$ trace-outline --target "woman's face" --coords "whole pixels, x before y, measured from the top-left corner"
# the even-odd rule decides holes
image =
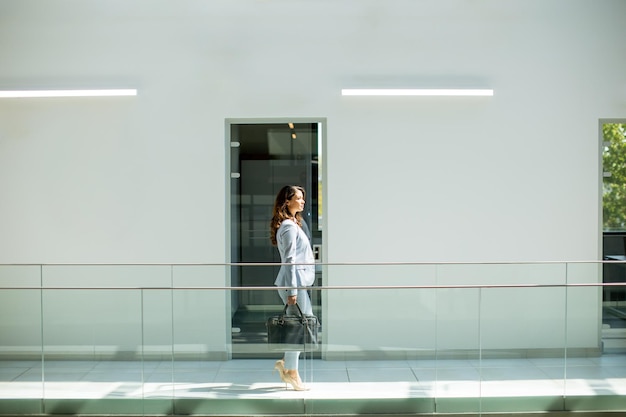
[[[288,199],[287,207],[291,215],[295,216],[295,214],[304,210],[305,203],[303,194],[300,190],[296,190],[294,195],[289,201]]]

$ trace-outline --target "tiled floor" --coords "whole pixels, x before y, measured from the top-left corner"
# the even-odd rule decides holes
[[[248,359],[225,361],[162,361],[138,362],[116,361],[45,361],[43,376],[39,361],[0,361],[0,415],[15,410],[15,401],[38,400],[50,401],[121,400],[164,400],[171,402],[181,400],[275,400],[280,399],[307,400],[310,408],[314,400],[336,401],[355,400],[415,400],[426,399],[438,401],[452,399],[474,402],[477,408],[483,406],[485,399],[513,399],[532,398],[529,403],[540,404],[537,399],[597,398],[610,399],[611,408],[626,411],[623,401],[626,396],[626,354],[615,354],[598,357],[558,359],[540,358],[529,359],[451,360],[339,361],[305,360],[301,362],[301,374],[309,390],[302,393],[287,389],[272,370],[274,361],[266,359]]]

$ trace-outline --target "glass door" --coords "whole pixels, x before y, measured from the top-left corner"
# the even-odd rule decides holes
[[[626,282],[626,253],[626,120],[613,120],[611,121],[601,121],[602,159],[602,195],[603,259],[607,261],[621,261],[614,263],[604,263],[603,268],[603,282],[608,283]],[[603,296],[603,324],[604,332],[620,329],[626,329],[626,288],[619,286],[604,287]],[[609,345],[617,337],[613,336],[610,340],[604,342]]]
[[[322,239],[321,174],[322,121],[294,121],[280,121],[260,122],[233,121],[228,123],[230,152],[230,211],[231,263],[281,263],[278,251],[271,243],[269,237],[269,227],[275,195],[284,185],[298,185],[304,187],[307,193],[305,210],[303,214],[316,254],[320,256]],[[265,320],[282,309],[281,301],[275,291],[251,290],[233,291],[231,298],[233,338],[233,357],[263,357],[265,350]],[[231,285],[235,287],[262,287],[273,286],[279,266],[235,266],[231,268]],[[311,294],[316,315],[320,315],[321,300],[317,292]],[[321,271],[316,279],[321,282]]]

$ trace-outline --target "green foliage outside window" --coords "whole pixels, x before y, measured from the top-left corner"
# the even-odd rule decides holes
[[[603,169],[604,173],[603,184],[603,227],[605,231],[626,231],[626,124],[608,123],[602,126],[602,130],[604,146],[603,159]]]

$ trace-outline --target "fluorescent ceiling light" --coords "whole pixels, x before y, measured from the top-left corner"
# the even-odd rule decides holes
[[[493,96],[494,93],[492,89],[342,89],[341,93],[344,96]]]
[[[108,97],[131,96],[137,96],[137,89],[107,89],[105,90],[24,90],[0,91],[0,98],[36,98],[59,97]]]

